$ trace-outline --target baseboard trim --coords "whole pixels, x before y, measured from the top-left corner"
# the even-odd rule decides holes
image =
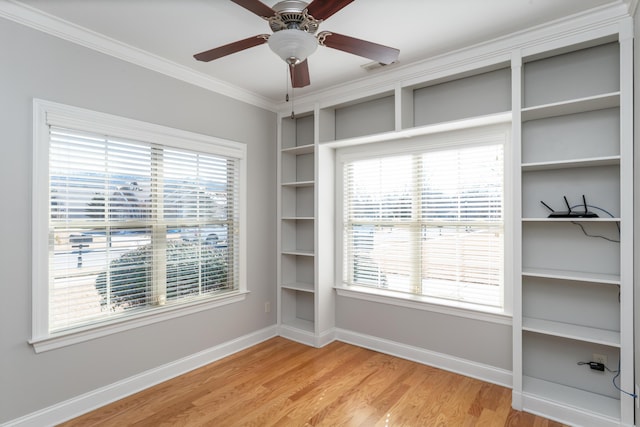
[[[622,425],[619,419],[615,419],[603,416],[592,412],[588,412],[583,409],[575,408],[546,399],[524,393],[522,394],[523,403],[523,410],[530,413],[554,420],[563,424],[587,427],[618,427]]]
[[[335,340],[344,342],[449,371],[488,382],[511,388],[513,374],[509,371],[440,353],[376,337],[338,328],[328,330],[319,336],[295,328],[274,325],[205,350],[112,384],[62,402],[0,425],[0,427],[33,427],[52,426],[68,420],[183,374],[257,344],[278,335],[313,347],[322,347]]]
[[[301,329],[285,325],[279,325],[277,328],[278,335],[282,337],[305,345],[313,347],[317,347],[315,342],[316,340],[315,334],[311,332],[305,331]]]
[[[71,419],[120,399],[158,384],[228,356],[278,335],[277,327],[274,325],[229,341],[128,378],[62,402],[0,425],[4,427],[33,427],[52,426]]]
[[[512,389],[512,372],[507,370],[452,356],[397,342],[342,329],[335,329],[335,339],[344,342],[420,363],[506,387]]]
[[[320,348],[325,346],[336,340],[336,331],[335,327],[320,333],[319,335],[316,339],[316,347]]]

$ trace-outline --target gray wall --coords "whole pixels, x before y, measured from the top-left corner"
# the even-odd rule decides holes
[[[336,308],[336,327],[350,331],[372,336],[432,351],[507,370],[512,370],[512,333],[511,326],[421,310],[338,296]]]
[[[276,302],[275,218],[276,208],[276,117],[274,113],[257,108],[90,50],[0,18],[0,198],[2,205],[0,227],[0,290],[0,424],[13,419],[274,324],[276,311],[264,314],[264,301]],[[32,101],[34,97],[246,143],[248,147],[248,287],[250,291],[246,301],[36,355],[27,341],[31,334],[31,243]]]

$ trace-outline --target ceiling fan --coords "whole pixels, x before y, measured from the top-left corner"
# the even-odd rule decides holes
[[[316,35],[319,25],[325,20],[352,2],[354,0],[313,0],[309,3],[299,0],[284,0],[270,7],[258,0],[230,0],[268,21],[273,34],[261,34],[196,54],[194,59],[207,62],[265,43],[289,65],[292,87],[299,88],[309,85],[310,81],[307,57],[315,51],[318,45],[324,46],[367,58],[385,65],[391,64],[397,60],[399,53],[397,49],[329,31],[322,31]]]

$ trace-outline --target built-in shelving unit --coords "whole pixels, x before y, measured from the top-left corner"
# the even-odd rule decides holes
[[[311,335],[315,332],[315,208],[315,147],[313,135],[314,123],[313,116],[309,114],[294,120],[287,117],[280,118],[279,199],[279,223],[278,302],[279,320],[283,335],[290,333],[294,339],[300,340],[300,336]]]
[[[279,209],[278,238],[278,313],[280,335],[313,346],[321,346],[332,340],[331,332],[334,324],[333,277],[333,224],[326,212],[333,209],[332,201],[319,203],[323,191],[332,191],[333,173],[326,149],[318,147],[316,111],[311,111],[292,118],[287,114],[279,117],[279,181],[278,204]],[[322,161],[324,167],[322,171],[317,167]],[[322,269],[318,264],[322,254]]]
[[[479,46],[475,57],[467,51],[435,59],[430,68],[407,74],[407,80],[398,79],[324,94],[311,104],[297,104],[301,112],[292,120],[288,104],[279,115],[278,316],[281,335],[318,347],[332,340],[335,323],[336,256],[335,205],[336,150],[364,144],[395,144],[400,140],[512,123],[511,142],[506,151],[511,167],[504,176],[510,228],[505,282],[512,286],[513,331],[513,408],[533,412],[573,425],[596,426],[634,425],[634,400],[614,387],[612,372],[596,373],[577,363],[590,360],[595,353],[607,357],[610,370],[622,369],[617,382],[622,389],[633,393],[633,174],[632,21],[627,17],[615,22],[609,18],[590,28],[581,24],[572,31],[557,26],[552,34],[541,30],[534,38],[489,52]],[[557,211],[567,211],[564,196],[574,211],[584,210],[583,194],[589,209],[599,215],[595,218],[550,218],[543,201]]]
[[[621,247],[630,236],[632,214],[622,200],[631,183],[629,146],[633,142],[622,137],[630,123],[630,105],[624,105],[620,80],[624,53],[619,42],[603,41],[600,45],[580,46],[557,53],[550,51],[529,61],[523,57],[521,92],[513,98],[519,100],[521,121],[513,126],[520,135],[520,197],[521,201],[519,277],[514,280],[521,286],[516,299],[514,342],[514,406],[580,425],[621,425],[633,419],[633,400],[616,389],[612,383],[614,373],[593,371],[578,362],[591,362],[595,353],[608,357],[607,367],[614,372],[623,359],[622,369],[632,369],[633,344],[623,328],[632,326],[632,315],[620,302],[631,289],[632,265]],[[583,212],[583,194],[590,211],[597,213],[597,218],[550,218],[542,200],[557,211],[567,211],[563,196],[567,197],[573,211]],[[632,391],[634,386],[626,380],[623,386]]]

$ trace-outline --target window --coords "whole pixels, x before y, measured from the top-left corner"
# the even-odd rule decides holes
[[[342,281],[347,289],[374,290],[434,303],[497,312],[504,309],[504,131],[502,137],[466,136],[461,143],[460,137],[435,137],[404,145],[381,144],[364,150],[358,147],[338,154],[341,169],[342,195],[340,216],[342,220]]]
[[[245,288],[242,276],[242,225],[244,145],[203,136],[44,102],[36,101],[36,164],[34,220],[34,319],[34,341],[119,323],[185,307],[204,309],[212,302],[238,295]]]

